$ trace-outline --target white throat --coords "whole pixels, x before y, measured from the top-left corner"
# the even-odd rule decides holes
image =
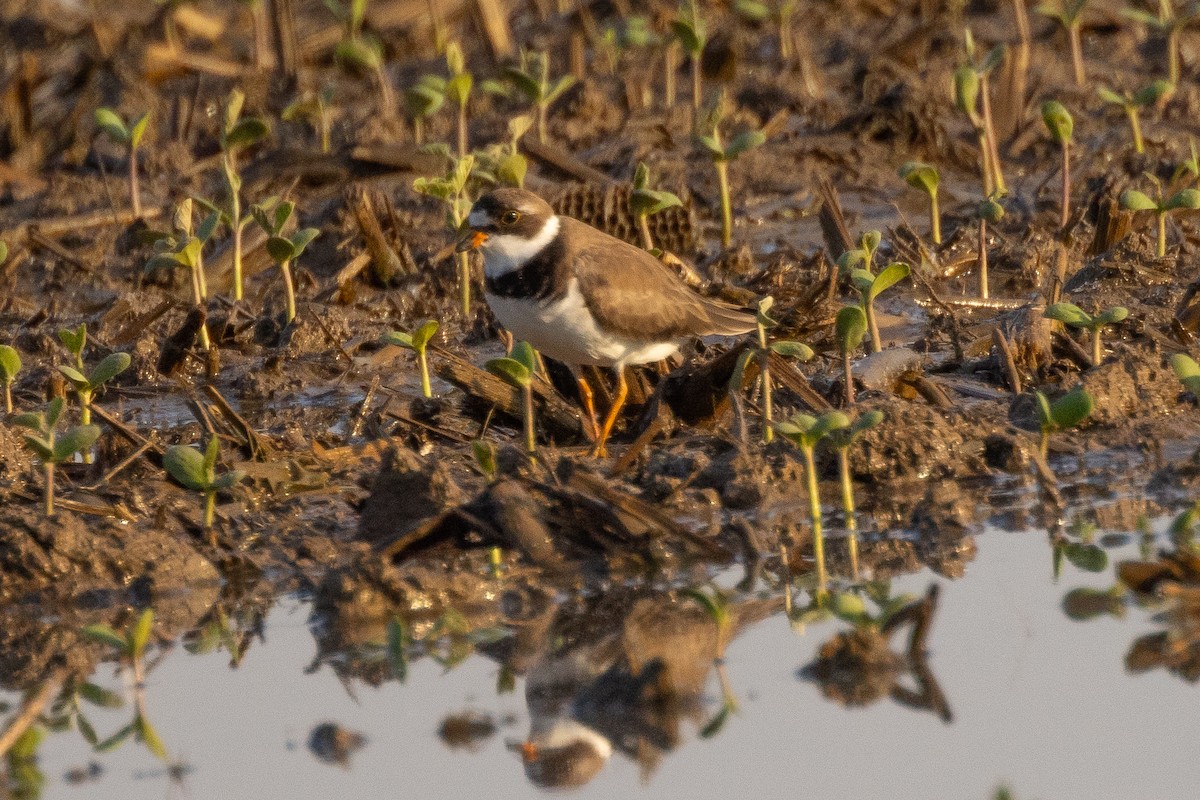
[[[547,219],[539,233],[531,239],[509,234],[491,234],[480,248],[484,254],[485,276],[494,279],[521,268],[540,253],[558,234],[560,223],[557,216],[552,216]]]

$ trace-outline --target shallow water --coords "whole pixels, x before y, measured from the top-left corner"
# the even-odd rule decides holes
[[[941,584],[941,601],[928,642],[930,666],[950,704],[952,723],[885,698],[865,708],[847,709],[823,698],[818,686],[797,676],[798,668],[812,660],[818,646],[848,624],[832,619],[795,632],[781,612],[757,623],[732,642],[727,653],[728,676],[741,707],[712,738],[698,738],[699,727],[721,708],[721,693],[710,669],[702,709],[681,719],[677,744],[650,770],[616,750],[587,786],[572,793],[580,797],[648,796],[688,798],[774,795],[783,788],[826,797],[990,798],[1001,783],[1022,798],[1192,797],[1200,775],[1194,747],[1200,730],[1195,687],[1162,670],[1134,676],[1123,665],[1132,639],[1160,628],[1149,611],[1130,606],[1124,617],[1072,622],[1060,608],[1064,593],[1078,586],[1109,587],[1113,573],[1086,574],[1067,563],[1057,584],[1051,574],[1051,548],[1042,532],[1007,533],[992,529],[977,536],[978,554],[962,580],[950,581],[927,572],[895,580],[893,591],[921,594],[932,581]],[[308,625],[309,603],[290,597],[278,603],[266,620],[265,641],[252,647],[234,671],[225,652],[192,656],[177,646],[148,674],[146,708],[172,757],[192,767],[177,785],[145,747],[129,741],[112,753],[96,755],[73,730],[49,735],[38,754],[47,798],[255,798],[527,796],[537,791],[528,783],[515,745],[530,732],[524,679],[518,677],[513,691],[497,695],[498,664],[477,653],[449,671],[427,657],[411,663],[405,684],[389,681],[377,689],[354,680],[351,696],[327,663],[308,673],[318,647]],[[311,730],[327,720],[366,735],[367,742],[344,767],[319,761],[307,747]],[[450,748],[437,734],[444,717],[467,710],[491,715],[497,732],[477,742],[474,750]],[[88,712],[102,739],[129,721],[128,708]],[[95,759],[104,769],[96,780],[72,786],[63,776]],[[107,664],[92,678],[101,685],[127,693],[127,681]],[[1136,541],[1108,551],[1111,560],[1138,557]]]

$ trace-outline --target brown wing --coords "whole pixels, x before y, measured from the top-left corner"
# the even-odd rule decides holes
[[[755,327],[754,318],[731,305],[703,297],[695,292],[677,275],[647,252],[572,219],[560,218],[563,225],[572,227],[570,240],[576,243],[570,260],[590,311],[602,329],[630,338],[646,340],[671,340],[690,336],[733,335],[747,332]]]

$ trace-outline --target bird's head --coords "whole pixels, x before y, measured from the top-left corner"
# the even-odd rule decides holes
[[[475,202],[468,216],[459,229],[456,251],[461,252],[479,249],[484,254],[485,266],[490,273],[504,272],[521,267],[540,252],[558,233],[559,221],[550,205],[534,193],[517,188],[501,188],[484,195]]]

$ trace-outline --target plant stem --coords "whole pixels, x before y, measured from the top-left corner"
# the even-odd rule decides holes
[[[1169,68],[1169,80],[1173,85],[1178,86],[1180,78],[1180,60],[1178,26],[1172,24],[1167,37],[1167,44]]]
[[[420,368],[423,397],[432,398],[432,393],[427,360],[427,352],[425,347],[420,347],[417,352]]]
[[[380,92],[380,112],[384,119],[389,121],[395,118],[396,114],[396,110],[394,94],[381,63],[376,66],[375,72]]]
[[[468,132],[467,127],[468,123],[467,106],[465,99],[458,109],[457,126],[457,135],[458,153],[460,158],[465,157],[468,152]]]
[[[977,130],[978,145],[980,150],[981,164],[981,173],[983,181],[984,195],[988,197],[992,196],[994,189],[994,185],[993,172],[991,163],[990,145],[986,129],[981,126]]]
[[[11,391],[11,381],[4,381],[5,399],[6,414],[12,414],[13,412],[12,396]]]
[[[44,463],[45,481],[44,508],[46,517],[52,517],[55,515],[54,502],[55,480],[55,465],[52,461]]]
[[[1157,257],[1162,258],[1166,256],[1166,213],[1163,209],[1156,212],[1157,224]]]
[[[1103,353],[1101,338],[1101,329],[1097,328],[1093,331],[1092,340],[1092,353],[1094,366],[1099,366],[1101,362]]]
[[[280,268],[284,283],[285,289],[286,305],[287,309],[286,314],[286,320],[288,324],[292,323],[296,315],[296,307],[294,287],[290,265],[291,261],[284,261],[280,263]]]
[[[1075,20],[1067,27],[1075,84],[1082,88],[1086,82],[1086,77],[1082,53],[1081,38],[1081,24],[1080,20]]]
[[[674,107],[677,98],[676,81],[676,73],[678,66],[678,44],[674,41],[664,50],[664,108],[669,109]]]
[[[995,191],[1005,195],[1007,191],[1000,161],[994,125],[992,119],[988,78],[986,74],[980,77],[980,87],[981,107],[985,137],[989,154]]]
[[[848,349],[842,353],[843,359],[843,363],[845,390],[847,405],[851,407],[855,405],[855,394],[853,386],[851,363],[851,356]]]
[[[471,311],[471,270],[468,252],[458,253],[459,263],[460,293],[462,314],[464,318],[469,318]]]
[[[330,139],[331,129],[331,122],[328,109],[322,104],[319,112],[320,134],[320,140],[321,150],[324,155],[330,153],[331,143]]]
[[[204,518],[203,525],[204,529],[208,530],[212,529],[214,523],[216,491],[215,489],[207,489],[205,493]]]
[[[794,53],[792,33],[792,10],[781,10],[779,21],[779,43],[780,57],[785,66],[790,66],[794,57]]]
[[[1136,106],[1131,105],[1126,107],[1126,112],[1130,123],[1135,151],[1138,154],[1144,154],[1144,142],[1141,130],[1139,110]]]
[[[1070,173],[1069,142],[1064,142],[1062,146],[1062,167],[1061,210],[1060,227],[1065,230],[1068,224],[1070,215]]]
[[[547,120],[548,104],[543,101],[539,101],[537,105],[537,121],[536,126],[539,143],[545,144],[547,140]]]
[[[940,225],[940,213],[937,192],[930,193],[931,236],[935,245],[940,245],[942,241]]]
[[[140,197],[138,168],[137,165],[137,148],[131,148],[129,155],[129,179],[132,210],[135,217],[140,218],[142,215],[142,209]]]
[[[414,144],[419,147],[423,145],[424,134],[423,129],[423,119],[419,116],[413,118]]]
[[[849,470],[848,447],[838,448],[839,470],[846,529],[850,532],[849,539],[849,553],[851,565],[852,577],[857,581],[859,573],[856,511],[853,496],[853,489]]]
[[[988,257],[986,243],[986,220],[981,217],[979,224],[978,260],[979,268],[980,296],[985,300],[989,298],[988,262]]]
[[[240,193],[237,185],[241,181],[237,178],[235,156],[232,151],[227,151],[225,157],[225,169],[230,195],[231,223],[233,235],[233,296],[235,301],[241,301],[243,297],[242,256],[242,235]]]
[[[728,178],[728,162],[722,159],[715,162],[719,185],[722,220],[722,235],[721,240],[723,248],[730,248],[732,241],[732,212]]]
[[[882,348],[881,338],[877,323],[873,306],[873,301],[864,297],[864,310],[868,325],[868,329],[871,340],[871,352],[876,353],[881,352]]]
[[[637,217],[637,224],[642,239],[643,247],[648,251],[654,248],[653,241],[648,223],[648,216],[640,213]]]
[[[827,577],[824,554],[824,544],[820,500],[814,462],[814,450],[812,446],[802,447],[805,463],[807,484],[813,528],[813,539],[814,557],[817,567],[818,586],[816,596],[819,603],[823,602],[828,593],[827,588]]]
[[[532,383],[530,382],[523,387],[524,412],[524,431],[525,435],[527,452],[531,455],[536,452],[536,444],[534,420],[534,413]]]
[[[700,53],[692,53],[691,58],[692,98],[693,111],[697,114],[697,123],[702,101],[701,88],[701,74]]]

